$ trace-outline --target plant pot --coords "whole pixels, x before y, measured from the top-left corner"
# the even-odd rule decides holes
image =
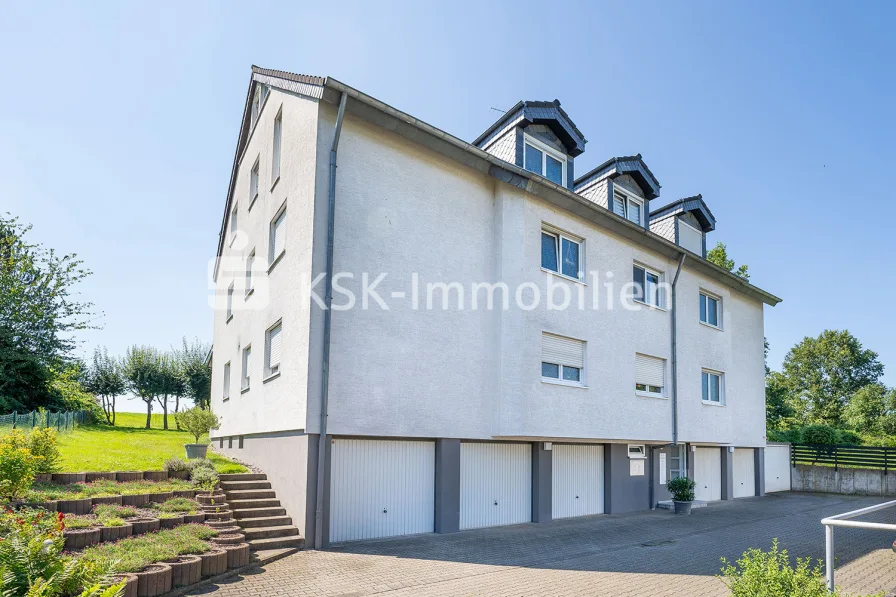
[[[195,584],[201,580],[202,561],[198,556],[192,555],[184,555],[172,560],[166,560],[165,563],[172,568],[172,586],[176,588]]]
[[[185,444],[186,456],[187,459],[205,459],[207,456],[208,444]]]
[[[143,475],[143,479],[149,481],[157,482],[166,481],[169,477],[167,469],[162,471],[144,471]]]
[[[122,496],[118,495],[119,496],[109,496],[95,497],[91,498],[92,504],[94,506],[102,504],[122,505]]]
[[[234,521],[230,521],[231,526],[216,528],[214,529],[220,534],[217,536],[227,535],[238,534],[242,532],[242,528],[236,525]],[[209,541],[214,543],[215,539],[210,539]]]
[[[223,545],[220,547],[227,552],[228,562],[228,569],[240,568],[248,565],[250,557],[250,547],[248,543],[239,543],[241,544],[227,545]]]
[[[116,472],[85,472],[85,478],[86,482],[93,482],[99,480],[109,480],[116,481]]]
[[[66,530],[63,531],[64,541],[64,549],[69,550],[80,550],[99,543],[101,539],[101,529],[96,527],[91,528]]]
[[[676,515],[688,515],[691,513],[692,505],[692,501],[674,501],[674,511]]]
[[[160,520],[156,518],[151,518],[136,517],[125,520],[133,526],[132,535],[141,535],[146,533],[158,531],[160,527]]]
[[[137,575],[129,573],[125,573],[121,574],[116,574],[111,577],[113,584],[118,584],[125,581],[124,593],[120,597],[138,597],[138,585],[139,579]]]
[[[52,482],[53,473],[36,473],[34,481],[36,483],[47,483]]]
[[[174,497],[172,492],[159,492],[149,494],[149,501],[157,503],[163,503],[168,500]]]
[[[201,576],[204,577],[216,576],[225,573],[228,568],[228,552],[221,548],[215,547],[210,551],[199,555],[202,562],[201,571]]]
[[[133,532],[133,525],[126,522],[124,525],[116,526],[105,526],[100,528],[101,532],[101,542],[108,542],[117,541],[131,536]]]
[[[82,499],[60,500],[57,501],[57,511],[67,514],[81,515],[90,513],[92,506],[92,498],[84,498]]]
[[[114,473],[116,482],[129,482],[138,481],[143,479],[143,471],[119,471]]]
[[[175,497],[181,497],[190,499],[194,498],[196,494],[196,490],[175,490],[172,492]]]
[[[231,518],[226,519],[218,519],[212,520],[206,519],[204,523],[205,525],[217,530],[225,529],[236,525],[236,521]]]
[[[192,514],[188,513],[183,515],[183,520],[184,524],[198,524],[204,522],[205,518],[205,512],[198,512]]]
[[[190,471],[186,470],[181,471],[168,471],[168,475],[169,479],[189,480],[190,476]]]
[[[232,511],[228,510],[222,510],[220,511],[205,511],[206,520],[224,520],[232,518]]]
[[[159,519],[160,523],[160,529],[171,529],[181,525],[184,523],[184,519],[182,515],[177,515],[177,516],[162,518]]]
[[[170,591],[172,587],[172,570],[170,565],[158,563],[148,566],[136,574],[138,578],[138,597],[157,597]]]
[[[86,480],[86,473],[52,473],[52,482],[57,484],[64,485],[85,482]]]
[[[218,545],[235,545],[243,543],[245,540],[245,535],[238,533],[234,533],[230,534],[220,534],[210,539],[209,542]]]
[[[226,501],[226,497],[224,493],[215,493],[211,494],[205,493],[207,494],[197,494],[194,499],[201,504],[206,505],[215,504],[219,504]]]
[[[140,507],[144,506],[148,504],[150,500],[150,494],[134,494],[130,495],[122,495],[122,505],[129,506]]]

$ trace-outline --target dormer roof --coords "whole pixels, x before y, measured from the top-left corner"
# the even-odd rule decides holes
[[[598,180],[609,177],[613,178],[626,174],[632,176],[638,184],[647,199],[653,199],[659,196],[661,186],[642,158],[641,153],[635,156],[613,157],[577,179],[573,185],[576,192]]]
[[[665,206],[651,212],[649,218],[651,221],[661,218],[679,214],[680,213],[690,213],[698,220],[702,227],[704,233],[714,230],[716,225],[716,220],[706,204],[703,200],[702,195],[699,194],[694,196],[677,200]]]
[[[560,101],[556,99],[551,102],[545,101],[520,101],[510,109],[475,140],[472,144],[481,148],[498,133],[512,125],[524,128],[530,124],[542,124],[550,127],[565,146],[569,156],[575,157],[584,152],[584,147],[587,141],[568,115],[561,107]]]

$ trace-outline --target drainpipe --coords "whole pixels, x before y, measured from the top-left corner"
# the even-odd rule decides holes
[[[671,291],[671,338],[672,382],[671,386],[672,392],[671,400],[672,414],[672,446],[678,446],[678,440],[677,390],[677,319],[676,292],[677,284],[682,267],[686,258],[686,253],[682,253],[678,265],[672,284]]]
[[[324,327],[319,441],[318,450],[314,544],[315,549],[322,549],[323,525],[323,511],[327,434],[330,342],[331,343],[331,311],[333,288],[335,213],[337,153],[347,98],[346,92],[342,92],[340,99],[329,163],[328,214],[327,249],[326,258]]]

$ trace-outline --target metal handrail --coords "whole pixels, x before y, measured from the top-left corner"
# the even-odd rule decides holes
[[[821,523],[825,528],[825,570],[828,589],[833,592],[835,588],[834,581],[834,527],[860,528],[876,530],[896,531],[896,524],[888,524],[850,520],[856,517],[875,512],[888,508],[896,506],[896,500],[879,504],[867,507],[822,519]]]

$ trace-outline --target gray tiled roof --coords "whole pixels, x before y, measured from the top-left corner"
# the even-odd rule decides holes
[[[641,154],[630,156],[613,157],[577,179],[574,184],[576,190],[585,187],[602,178],[611,174],[630,174],[638,181],[648,199],[652,199],[658,196],[661,186],[642,158]]]
[[[500,118],[473,141],[473,145],[480,147],[494,136],[495,132],[505,128],[507,124],[513,121],[522,119],[531,123],[547,124],[553,127],[555,132],[568,148],[569,155],[574,157],[582,153],[587,142],[584,136],[561,106],[559,100],[549,101],[521,101],[512,107]]]
[[[695,196],[679,199],[651,212],[649,216],[650,221],[685,212],[692,213],[700,222],[706,232],[714,230],[716,225],[716,220],[703,199],[701,193]]]

